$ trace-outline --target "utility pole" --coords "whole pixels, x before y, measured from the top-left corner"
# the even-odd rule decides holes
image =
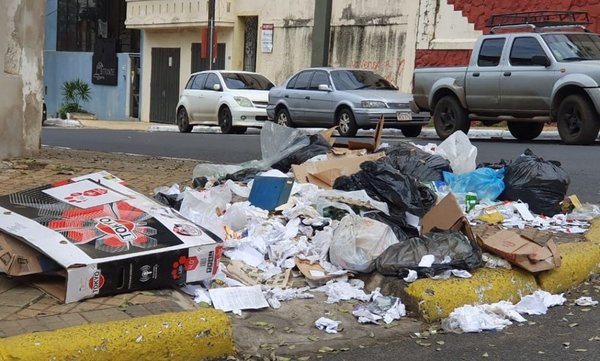
[[[213,66],[214,54],[213,55],[214,49],[214,43],[215,21],[215,10],[216,0],[208,0],[208,14],[209,34],[208,47],[209,53],[208,51],[209,57],[209,70],[212,70]]]
[[[324,66],[328,66],[329,59],[330,28],[332,9],[332,0],[315,0],[314,23],[312,37],[312,49],[311,66],[315,67]]]

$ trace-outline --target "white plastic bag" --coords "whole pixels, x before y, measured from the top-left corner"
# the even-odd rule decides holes
[[[221,218],[223,222],[229,226],[235,231],[240,231],[247,228],[250,220],[255,219],[263,220],[268,218],[268,211],[259,208],[251,205],[247,200],[246,202],[242,202],[234,203],[228,206],[224,214]]]
[[[347,215],[341,221],[334,233],[329,252],[330,259],[333,264],[344,269],[360,272],[371,272],[374,268],[374,260],[385,250],[393,244],[398,243],[398,240],[391,228],[388,225],[373,219],[352,215]]]
[[[467,135],[461,131],[457,131],[450,136],[439,145],[436,150],[436,153],[449,160],[453,173],[458,174],[467,173],[476,169],[477,148],[472,145]]]
[[[218,217],[218,211],[224,210],[232,197],[231,192],[228,187],[218,186],[200,192],[193,190],[186,190],[183,194],[183,199],[180,210],[182,215],[195,223],[209,230],[221,238],[225,239],[225,230],[223,221]]]

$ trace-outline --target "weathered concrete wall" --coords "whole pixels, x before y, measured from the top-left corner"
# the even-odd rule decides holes
[[[0,159],[33,154],[39,150],[40,142],[42,98],[42,86],[43,72],[42,63],[44,39],[44,7],[42,2],[34,0],[2,0],[0,4]]]

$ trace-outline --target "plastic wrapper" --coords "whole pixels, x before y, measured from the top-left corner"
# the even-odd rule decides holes
[[[467,135],[461,131],[457,131],[450,136],[439,145],[436,150],[436,153],[442,156],[448,160],[453,171],[456,174],[468,173],[476,169],[477,148],[471,144]]]
[[[568,174],[560,167],[560,163],[555,161],[547,161],[533,154],[528,148],[524,154],[519,156],[508,165],[504,177],[505,189],[498,199],[504,200],[515,201],[520,200],[528,204],[531,211],[538,214],[543,214],[547,216],[552,216],[561,212],[560,204],[564,199],[568,189],[570,181]]]
[[[332,264],[347,270],[368,273],[374,270],[374,260],[391,245],[399,242],[391,228],[387,225],[378,221],[354,215],[348,215],[342,219],[335,231],[331,243],[329,251],[329,256]]]
[[[269,167],[273,164],[302,148],[307,147],[310,143],[309,136],[303,131],[296,129],[279,125],[273,122],[264,122],[260,135],[262,160],[261,163],[264,167]]]
[[[226,238],[224,223],[218,216],[218,212],[224,210],[232,198],[231,191],[226,186],[217,186],[201,192],[193,190],[186,190],[183,194],[183,200],[181,204],[180,213],[185,217],[197,224],[211,231],[222,239]]]
[[[505,185],[503,180],[503,176],[505,171],[503,168],[497,170],[485,167],[483,168],[479,168],[471,172],[461,174],[457,175],[452,173],[444,172],[444,180],[449,186],[454,193],[464,193],[473,192],[477,194],[478,200],[488,200],[492,201],[496,200],[505,189]]]
[[[435,204],[436,200],[436,196],[435,192],[415,179],[397,170],[387,163],[369,161],[361,164],[361,171],[351,176],[343,176],[336,179],[333,188],[340,190],[351,191],[364,189],[370,197],[387,203],[391,213],[397,213],[408,212],[414,215],[421,217],[427,213]]]
[[[426,152],[411,144],[405,142],[401,142],[385,150],[386,157],[381,160],[390,164],[396,169],[417,179],[422,182],[434,181],[443,179],[442,171],[452,172],[449,161],[440,155]]]
[[[179,210],[181,206],[182,200],[179,194],[167,194],[160,192],[156,194],[155,193],[154,199],[163,204],[172,208],[176,210]]]
[[[301,164],[318,155],[324,154],[328,153],[331,148],[331,146],[325,138],[319,134],[314,134],[309,137],[310,144],[303,147],[289,154],[271,165],[271,167],[286,173],[290,171],[292,164]]]
[[[410,269],[417,271],[419,276],[434,276],[445,271],[455,269],[472,270],[482,265],[482,253],[480,248],[463,234],[459,232],[435,230],[419,237],[409,238],[391,246],[382,253],[375,262],[378,271],[384,275],[404,277],[408,275]],[[420,267],[419,264],[425,255],[433,255],[435,259],[432,265],[428,267]]]
[[[404,214],[393,214],[387,215],[382,212],[368,212],[362,215],[386,224],[391,228],[399,241],[412,237],[419,236],[419,230],[407,224],[406,219]]]

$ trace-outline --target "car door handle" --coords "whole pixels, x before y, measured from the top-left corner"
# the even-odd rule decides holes
[[[506,77],[511,76],[512,73],[508,71],[506,73],[505,71],[503,75]]]
[[[310,96],[306,96],[305,98],[306,100],[310,100],[311,99]]]
[[[478,72],[474,72],[473,75],[473,77],[479,77],[480,75],[480,73]]]
[[[284,98],[289,98],[289,95],[284,95]]]

